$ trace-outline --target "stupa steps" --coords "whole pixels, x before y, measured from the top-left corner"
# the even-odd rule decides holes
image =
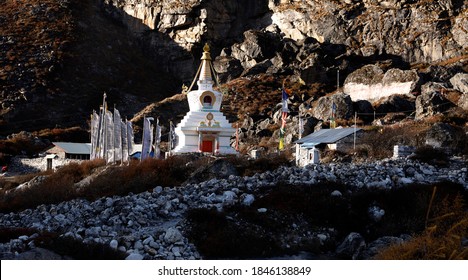
[[[187,125],[189,123],[194,123],[198,124],[201,122],[207,122],[206,115],[210,112],[199,111],[191,111],[193,112],[188,112],[187,114],[182,120],[179,124],[178,127],[182,127]],[[224,115],[220,112],[211,112],[213,114],[213,118],[212,122],[218,122],[222,126],[231,126],[230,124]]]

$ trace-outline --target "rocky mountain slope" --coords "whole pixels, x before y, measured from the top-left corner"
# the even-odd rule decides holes
[[[0,255],[2,259],[61,258],[76,258],[77,249],[67,251],[63,243],[50,244],[50,233],[54,233],[57,240],[75,240],[77,247],[94,244],[103,244],[103,248],[109,248],[122,253],[121,258],[134,259],[251,259],[279,258],[332,259],[371,259],[384,248],[407,241],[424,229],[423,215],[427,212],[427,205],[434,185],[439,188],[433,204],[438,208],[448,196],[453,207],[457,193],[464,202],[467,198],[467,169],[464,162],[455,159],[448,167],[434,166],[416,161],[399,159],[366,164],[335,164],[310,166],[306,168],[284,167],[250,176],[237,176],[235,171],[221,172],[225,178],[214,178],[208,181],[188,182],[182,187],[175,186],[167,187],[156,186],[145,192],[120,196],[108,196],[92,201],[84,199],[75,199],[56,204],[44,205],[18,212],[0,213],[0,224],[13,232],[0,231]],[[463,235],[453,237],[452,247],[460,259],[466,259],[466,227],[459,232]],[[455,232],[457,225],[463,227],[466,223],[466,207],[459,213],[450,207],[448,217],[462,216],[448,233]],[[34,188],[42,180],[37,177],[29,183],[9,191],[18,195]],[[444,259],[448,256],[426,253],[414,257]],[[99,173],[96,177],[80,182],[81,188],[99,178]],[[209,168],[230,165],[217,160]],[[14,229],[30,229],[18,237]],[[56,253],[45,254],[41,249],[45,246]],[[431,224],[445,217],[441,216],[429,220]],[[123,167],[115,166],[108,168],[107,172]],[[442,247],[439,252],[453,252]],[[429,245],[438,248],[438,243]],[[425,248],[430,242],[426,241]]]
[[[349,0],[303,1],[265,0],[261,1],[201,0],[182,1],[124,0],[113,1],[103,0],[74,1],[58,0],[17,2],[10,0],[1,8],[13,16],[1,18],[5,23],[2,34],[12,34],[2,37],[2,82],[2,134],[6,135],[14,131],[77,124],[87,127],[89,112],[99,108],[103,91],[108,93],[110,106],[114,105],[138,124],[144,114],[160,116],[163,126],[170,120],[177,122],[184,115],[187,105],[184,97],[178,95],[181,84],[190,82],[198,65],[203,43],[209,43],[225,97],[223,108],[231,122],[238,122],[246,139],[255,136],[255,142],[263,142],[264,146],[273,145],[269,138],[278,134],[278,104],[281,100],[279,89],[283,83],[290,91],[291,111],[288,126],[297,125],[299,114],[308,118],[305,129],[310,132],[316,124],[327,124],[329,107],[332,102],[341,103],[338,118],[345,120],[357,113],[363,122],[383,117],[391,112],[397,121],[410,114],[421,119],[452,110],[463,119],[467,109],[468,9],[466,2],[455,0],[425,1],[369,1]],[[390,95],[401,94],[390,98],[364,97],[370,91]],[[348,95],[335,95],[338,84],[342,91]],[[49,20],[52,31],[42,28]],[[298,136],[291,131],[287,142]],[[35,28],[19,28],[29,23]]]
[[[326,72],[327,68],[320,59],[320,49],[329,57],[328,61],[344,69],[357,67],[348,63],[348,59],[337,59],[337,56],[372,57],[387,57],[407,63],[430,63],[460,57],[466,54],[468,43],[466,36],[466,28],[468,23],[466,5],[461,1],[446,0],[433,2],[429,1],[339,1],[335,0],[319,1],[312,0],[302,1],[272,1],[147,1],[129,0],[109,1],[103,0],[106,9],[113,17],[127,25],[129,29],[145,38],[166,63],[173,73],[177,73],[184,80],[191,79],[193,70],[193,55],[200,52],[201,42],[211,42],[217,55],[221,49],[221,57],[233,64],[240,62],[244,72],[259,64],[273,72],[283,71],[289,69],[304,71],[315,67]],[[318,42],[310,52],[298,55],[297,51],[305,39],[307,44]]]
[[[175,85],[166,82],[169,76],[159,69],[157,63],[134,38],[127,33],[126,28],[109,19],[100,9],[98,1],[90,0],[81,1],[55,0],[40,1],[32,0],[24,1],[6,0],[0,8],[0,51],[0,78],[1,82],[0,95],[1,109],[0,114],[1,136],[22,130],[35,131],[43,128],[66,127],[77,125],[85,126],[91,112],[100,108],[103,92],[107,92],[109,107],[115,105],[129,117],[155,99],[162,99],[169,95]]]

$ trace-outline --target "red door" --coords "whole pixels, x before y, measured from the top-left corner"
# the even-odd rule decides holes
[[[208,140],[204,140],[202,143],[202,152],[208,152],[212,153],[213,151],[213,141]]]

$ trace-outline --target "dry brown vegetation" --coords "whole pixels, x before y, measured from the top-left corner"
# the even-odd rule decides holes
[[[224,85],[226,89],[226,94],[222,103],[230,104],[229,108],[226,107],[225,114],[241,121],[243,121],[248,116],[252,117],[254,121],[268,117],[273,117],[268,115],[274,113],[274,109],[282,100],[281,94],[282,82],[287,77],[278,77],[268,74],[262,74],[249,78],[241,78],[231,81]],[[294,103],[299,100],[302,102],[307,100],[313,96],[320,96],[324,95],[323,85],[315,84],[304,86],[299,83],[286,80],[285,86],[290,93],[291,106],[294,106]]]
[[[429,129],[430,125],[425,123],[407,122],[389,126],[380,127],[378,126],[370,126],[362,128],[365,132],[361,138],[360,137],[356,147],[358,155],[375,158],[387,158],[393,156],[393,145],[406,145],[418,147],[420,146],[424,146],[425,136],[426,131]]]
[[[14,137],[10,139],[0,140],[0,164],[7,164],[8,158],[14,155],[22,155],[20,154],[29,155],[33,155],[43,150],[46,146],[42,143],[35,143],[34,139],[25,134],[19,134]]]
[[[428,214],[431,214],[431,218],[426,220],[426,226],[423,232],[415,235],[411,240],[402,244],[393,245],[382,251],[375,257],[376,259],[397,260],[445,260],[449,259],[456,260],[468,260],[468,248],[462,244],[463,240],[468,234],[468,213],[466,209],[466,199],[459,195],[452,197],[446,197],[441,201],[433,205],[429,204]]]
[[[51,145],[51,142],[89,142],[89,132],[79,127],[72,127],[70,128],[62,128],[46,129],[33,133],[28,133],[22,132],[13,135],[6,139],[0,140],[0,165],[7,165],[12,156],[20,155],[33,156],[43,151]]]
[[[0,111],[1,134],[6,135],[19,129],[31,131],[47,127],[53,127],[57,124],[64,126],[84,125],[93,109],[98,109],[101,102],[103,92],[107,91],[109,106],[115,104],[121,109],[124,102],[128,111],[120,110],[123,116],[142,108],[148,103],[147,96],[160,99],[172,94],[179,83],[160,70],[152,55],[145,52],[128,32],[126,28],[106,16],[101,9],[99,2],[94,0],[71,1],[49,0],[33,0],[27,1],[5,0],[0,7],[0,51],[4,54],[0,58],[0,80],[3,86],[0,92],[5,106]],[[156,94],[154,88],[160,88]],[[128,94],[133,95],[127,99]]]
[[[0,180],[1,187],[0,194],[0,212],[16,211],[29,208],[33,208],[41,204],[58,203],[80,197],[92,200],[107,196],[118,195],[125,195],[129,193],[139,193],[144,191],[151,190],[157,186],[170,187],[179,186],[187,180],[195,170],[201,167],[210,165],[215,159],[211,157],[187,156],[174,156],[165,160],[149,159],[142,161],[133,160],[127,165],[120,165],[106,166],[103,160],[85,161],[81,163],[73,163],[63,166],[54,172],[33,174],[22,177],[17,177],[13,180]],[[230,157],[225,159],[233,165],[241,176],[250,176],[258,172],[274,169],[280,166],[289,164],[288,154],[274,155],[252,161],[245,158]],[[17,190],[12,190],[18,185],[38,176],[42,176],[40,182],[34,186]],[[94,178],[86,184],[79,182],[90,175]]]
[[[403,188],[388,190],[354,190],[349,186],[333,183],[326,183],[314,185],[292,185],[280,183],[268,190],[264,190],[251,206],[237,206],[226,208],[221,212],[214,209],[191,209],[188,214],[189,225],[188,236],[205,258],[210,259],[267,258],[307,251],[320,258],[323,254],[328,258],[346,258],[338,255],[332,256],[327,253],[335,248],[349,232],[360,232],[368,243],[382,236],[398,236],[402,234],[409,234],[414,236],[425,235],[425,218],[430,204],[434,205],[428,227],[433,244],[428,255],[420,254],[419,250],[429,249],[416,239],[414,242],[422,246],[409,246],[408,252],[398,248],[393,249],[385,255],[391,259],[405,258],[409,259],[432,258],[457,258],[468,259],[465,248],[461,247],[461,239],[467,235],[467,209],[464,204],[468,199],[468,193],[461,185],[445,182],[435,184],[439,191],[433,196],[433,186],[416,184]],[[333,228],[335,233],[326,243],[322,244],[307,234],[324,228]],[[368,213],[369,207],[377,205],[386,211],[381,221],[373,220]],[[289,241],[290,235],[301,236],[309,236],[297,242]],[[329,196],[333,190],[338,190],[344,195],[340,197]],[[258,208],[266,208],[268,212],[258,213]],[[291,226],[293,220],[297,227]]]

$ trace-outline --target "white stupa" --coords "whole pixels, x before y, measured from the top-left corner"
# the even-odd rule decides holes
[[[190,110],[175,129],[177,143],[172,153],[179,153],[203,152],[217,154],[237,154],[230,144],[230,139],[235,131],[220,110],[223,96],[222,93],[213,89],[214,82],[212,76],[212,71],[214,72],[209,51],[209,46],[205,44],[200,66],[187,95]],[[198,90],[194,90],[190,91],[197,77]]]

